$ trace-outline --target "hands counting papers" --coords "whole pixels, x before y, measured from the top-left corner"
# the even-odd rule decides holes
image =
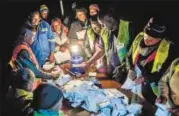
[[[45,63],[43,66],[43,69],[48,70],[52,69],[55,65],[55,61],[54,63],[46,62]]]

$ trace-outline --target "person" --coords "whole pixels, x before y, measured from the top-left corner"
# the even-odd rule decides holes
[[[90,19],[90,26],[87,30],[87,35],[86,33],[87,39],[85,41],[85,48],[86,48],[85,50],[86,54],[90,55],[88,56],[89,58],[92,57],[92,56],[95,52],[97,48],[98,50],[98,46],[97,42],[99,41],[101,29],[101,25],[99,24],[97,20],[97,16],[92,16]],[[105,57],[104,55],[98,60],[97,60],[95,64],[94,63],[96,70],[97,68],[97,71],[101,73],[105,73],[106,68],[105,66],[106,64]]]
[[[119,20],[118,16],[115,13],[113,9],[109,9],[107,12],[101,13],[100,13],[98,17],[98,21],[102,26],[103,27],[100,33],[100,38],[98,42],[98,48],[91,58],[86,62],[82,63],[81,66],[87,68],[94,62],[98,59],[104,54],[106,55],[107,65],[107,69],[108,77],[112,78],[113,74],[114,69],[121,65],[125,58],[129,45],[129,41],[131,41],[130,36],[132,39],[131,33],[131,29],[130,22],[122,19]]]
[[[46,21],[42,20],[41,21],[40,15],[38,11],[33,11],[28,17],[28,19],[23,26],[22,29],[31,28],[36,31],[36,33],[33,44],[31,46],[33,53],[34,53],[37,60],[40,66],[40,67],[49,59],[52,64],[54,61],[54,55],[55,45],[55,41],[53,33],[49,25]]]
[[[170,66],[164,74],[160,80],[158,84],[159,94],[159,95],[156,101],[158,103],[166,104],[169,105],[170,109],[168,110],[176,116],[179,116],[179,92],[178,88],[179,82],[179,58],[176,58],[171,64]]]
[[[6,105],[5,105],[7,109],[6,112],[7,112],[6,116],[10,116],[12,114],[18,116],[27,116],[31,114],[32,114],[33,110],[34,109],[30,106],[33,99],[33,94],[32,92],[34,80],[35,76],[33,72],[30,69],[26,68],[20,68],[14,75],[13,86],[10,87],[6,96]]]
[[[81,49],[79,51],[81,56],[82,55],[84,57],[85,57],[85,53],[83,49],[84,49],[84,40],[86,39],[85,37],[86,31],[89,26],[89,23],[87,17],[87,10],[83,8],[76,8],[76,18],[78,19],[71,24],[70,29],[68,35],[68,36],[70,40],[70,44],[71,46],[76,45],[78,45]],[[80,32],[81,32],[81,34],[77,34]]]
[[[33,115],[34,116],[64,116],[63,112],[61,111],[63,98],[63,94],[61,90],[55,86],[54,86],[50,84],[43,84],[39,85],[37,89],[33,92],[34,96],[33,97],[32,105],[31,105],[34,110]]]
[[[22,68],[27,68],[31,69],[34,73],[36,78],[35,83],[33,88],[35,89],[41,82],[41,79],[54,79],[58,78],[59,75],[57,74],[52,74],[44,72],[39,65],[37,60],[35,56],[30,47],[33,44],[34,40],[36,34],[35,34],[36,32],[30,29],[25,28],[27,29],[23,30],[25,29],[22,30],[16,43],[16,45],[13,51],[11,59],[9,62],[9,66],[11,67],[12,71],[12,72],[16,72],[18,70]]]
[[[126,59],[127,61],[128,79],[130,79],[135,82],[136,85],[141,85],[141,90],[141,91],[137,92],[149,102],[153,104],[155,103],[155,100],[158,94],[157,84],[163,74],[166,70],[166,69],[174,58],[176,58],[176,56],[173,52],[175,48],[175,45],[170,42],[172,41],[167,40],[165,35],[166,29],[166,27],[159,18],[155,18],[151,17],[144,29],[144,32],[140,32],[136,37],[132,44],[132,45]]]
[[[44,4],[40,6],[40,11],[39,9],[40,13],[42,19],[48,22],[49,9],[48,8],[45,4]]]
[[[69,45],[69,40],[67,36],[67,31],[66,33],[64,29],[63,31],[63,25],[60,19],[59,18],[55,18],[53,19],[52,19],[51,23],[51,27],[55,37],[56,49],[55,47],[56,50],[54,51],[58,51],[65,52],[67,49],[68,51]]]
[[[89,7],[89,12],[90,16],[94,16],[99,14],[100,9],[98,5],[99,4],[91,4]]]

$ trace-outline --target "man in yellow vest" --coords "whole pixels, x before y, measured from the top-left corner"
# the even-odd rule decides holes
[[[91,58],[96,51],[98,47],[98,42],[100,38],[101,26],[97,20],[97,15],[93,16],[91,16],[90,21],[90,26],[87,30],[87,32],[86,36],[87,36],[84,43],[85,43],[85,51],[88,58]],[[105,73],[106,65],[105,67],[106,62],[105,60],[105,56],[103,55],[102,57],[98,59],[95,63],[95,66],[98,72],[103,73]]]
[[[171,65],[161,79],[158,84],[159,86],[158,85],[159,91],[159,96],[156,101],[156,102],[169,105],[170,108],[172,108],[168,110],[176,116],[179,116],[179,88],[178,90],[179,86],[179,58],[178,58],[174,60]]]
[[[144,98],[148,101],[154,104],[156,98],[158,94],[157,84],[163,74],[163,73],[170,64],[172,60],[172,59],[176,58],[175,53],[173,53],[174,49],[174,47],[172,43],[165,38],[166,26],[161,23],[161,21],[153,18],[151,18],[143,30],[145,31],[138,34],[133,42],[129,52],[128,53],[126,61],[127,63],[128,75],[128,79],[130,79],[135,82],[135,85],[140,85],[141,83],[141,90],[139,94],[141,93]]]
[[[91,58],[86,62],[82,64],[81,63],[82,67],[89,67],[89,66],[103,55],[105,54],[106,55],[107,63],[107,71],[109,75],[107,76],[112,77],[114,69],[120,65],[125,59],[125,58],[127,51],[128,44],[130,39],[129,26],[129,22],[121,19],[122,20],[119,20],[117,15],[114,13],[113,9],[105,13],[100,12],[100,13],[98,17],[98,22],[102,25],[103,29],[101,31],[100,35],[101,37],[99,41],[98,42],[98,48],[97,50]]]

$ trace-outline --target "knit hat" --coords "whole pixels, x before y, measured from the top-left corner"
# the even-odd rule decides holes
[[[79,7],[81,8],[76,8],[76,14],[79,12],[84,12],[84,14],[87,14],[87,10],[85,8]]]
[[[166,28],[164,24],[160,24],[162,23],[158,21],[160,20],[157,20],[152,17],[152,19],[151,17],[144,29],[144,32],[149,35],[155,38],[163,38],[166,30]]]
[[[40,12],[42,12],[46,10],[48,12],[49,11],[48,7],[44,4],[40,6]]]
[[[33,108],[37,110],[42,109],[50,109],[57,105],[62,98],[63,98],[63,94],[61,90],[55,86],[54,86],[50,84],[42,84],[38,86],[37,89],[34,90],[34,98],[32,104]]]
[[[89,10],[92,9],[98,10],[96,11],[99,12],[100,10],[98,5],[96,4],[92,4],[89,6]]]
[[[21,88],[21,89],[25,89],[23,88],[24,86],[24,85],[29,83],[29,82],[34,80],[35,76],[34,74],[30,69],[26,68],[22,68],[18,70],[15,74],[14,81],[16,83],[14,83],[16,87]]]

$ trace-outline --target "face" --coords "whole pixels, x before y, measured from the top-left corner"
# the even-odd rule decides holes
[[[145,33],[144,34],[144,43],[148,46],[154,45],[161,41],[161,39],[159,38],[155,38],[150,36]]]
[[[87,18],[84,12],[77,12],[77,15],[76,13],[78,20],[79,20],[83,22],[87,19]]]
[[[40,20],[40,15],[37,13],[33,15],[35,16],[32,17],[32,24],[33,26],[37,26],[39,24]]]
[[[34,41],[35,36],[36,32],[29,32],[31,33],[27,33],[24,38],[24,41],[29,45],[31,45]]]
[[[48,11],[44,10],[46,11],[41,12],[42,19],[47,19],[48,15]]]
[[[57,21],[55,21],[55,23],[54,21],[52,26],[55,32],[62,30],[61,29],[61,24]]]
[[[101,30],[101,25],[98,23],[91,23],[91,27],[96,34],[99,34]]]
[[[97,10],[93,9],[88,10],[90,11],[90,16],[98,15],[96,14],[98,13]]]

